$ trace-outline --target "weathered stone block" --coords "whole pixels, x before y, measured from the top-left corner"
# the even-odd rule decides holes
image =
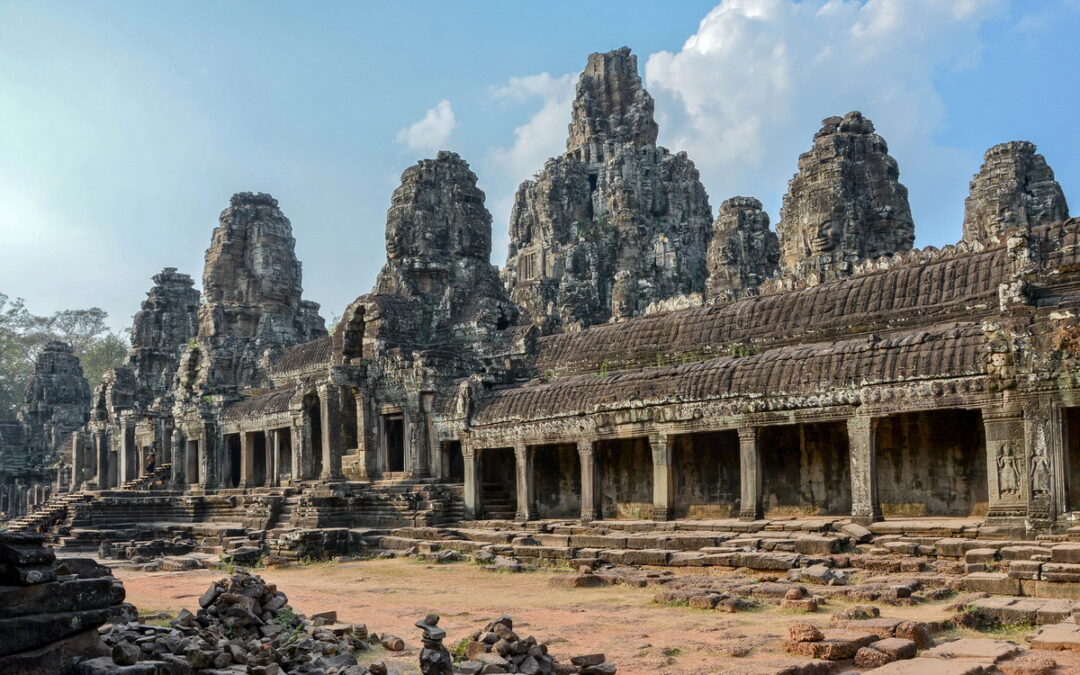
[[[1051,562],[1056,563],[1080,563],[1080,543],[1063,543],[1055,545],[1051,549]]]
[[[1080,564],[1068,563],[1046,563],[1041,566],[1040,577],[1042,580],[1054,582],[1069,582],[1073,583],[1080,582]]]
[[[1010,577],[1004,573],[979,572],[967,575],[962,581],[963,590],[975,592],[983,592],[1004,595],[1016,595],[1020,593],[1019,580]]]

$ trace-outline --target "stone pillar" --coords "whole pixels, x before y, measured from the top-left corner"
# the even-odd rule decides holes
[[[265,480],[265,485],[276,488],[279,484],[280,436],[280,430],[276,429],[270,429],[265,432],[266,441],[265,446],[267,455],[266,464],[266,468],[267,474]]]
[[[186,444],[182,432],[177,428],[173,428],[170,435],[171,459],[171,475],[170,479],[172,484],[179,487],[185,487],[188,481],[187,474],[187,467]]]
[[[293,424],[290,434],[292,446],[292,481],[294,484],[304,479],[304,467],[303,450],[305,446],[305,427],[302,420]]]
[[[109,488],[108,481],[109,473],[108,469],[109,451],[106,434],[104,430],[98,429],[93,432],[94,451],[97,458],[97,485],[99,490],[103,490]]]
[[[672,463],[673,447],[670,437],[666,434],[651,434],[649,438],[653,464],[653,499],[652,520],[672,520],[674,513],[674,488]]]
[[[462,441],[462,448],[464,467],[464,517],[468,520],[474,520],[480,517],[482,510],[482,490],[480,470],[480,460],[477,449]]]
[[[1040,399],[1027,406],[1024,411],[1025,456],[1028,469],[1025,482],[1029,497],[1027,509],[1028,522],[1038,529],[1050,529],[1053,521],[1066,510],[1066,468],[1064,430],[1060,409],[1048,399]]]
[[[877,419],[866,415],[858,415],[847,420],[852,502],[852,520],[858,524],[865,525],[883,520],[878,494],[876,462],[876,439]]]
[[[761,464],[761,448],[760,443],[761,429],[757,427],[739,427],[738,432],[740,444],[740,502],[739,519],[749,521],[763,518],[762,492],[763,476]]]
[[[515,462],[516,488],[516,520],[523,522],[534,518],[534,478],[533,463],[535,452],[533,448],[523,443],[514,444]]]
[[[597,475],[594,444],[588,440],[578,440],[577,447],[579,455],[581,487],[581,520],[586,522],[598,519],[600,515],[600,510],[597,503],[598,494],[597,485]]]
[[[421,392],[419,396],[419,414],[416,423],[418,427],[417,434],[418,441],[416,450],[417,456],[415,477],[422,478],[432,476],[432,458],[438,457],[433,447],[434,431],[431,424],[431,417],[434,405],[434,392]]]
[[[240,431],[240,446],[241,462],[239,487],[248,488],[254,486],[254,434],[246,431]]]
[[[120,485],[138,477],[137,468],[137,450],[134,446],[135,442],[134,433],[127,426],[122,424],[120,428],[119,473],[118,480]]]
[[[322,473],[319,479],[334,481],[343,480],[341,456],[340,394],[336,386],[326,386],[319,389],[322,432]]]
[[[1019,409],[993,407],[982,410],[986,442],[989,504],[987,522],[1008,522],[1021,525],[1027,514],[1029,471],[1025,455],[1024,423],[1022,413]]]
[[[70,484],[72,492],[80,489],[82,485],[84,477],[88,472],[88,459],[85,445],[83,432],[77,431],[72,434],[71,461],[71,471]]]
[[[355,393],[357,450],[360,473],[360,478],[367,480],[374,475],[374,448],[368,437],[368,423],[367,404],[363,389],[357,389]]]

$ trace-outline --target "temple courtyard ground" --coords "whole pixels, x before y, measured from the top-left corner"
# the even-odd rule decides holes
[[[654,603],[655,588],[637,588],[624,585],[571,589],[551,588],[549,578],[566,570],[513,573],[491,571],[471,563],[434,564],[407,559],[381,559],[341,563],[332,562],[262,569],[256,572],[288,594],[290,604],[306,615],[336,609],[340,622],[365,623],[371,631],[402,636],[408,648],[403,652],[375,655],[403,673],[415,673],[420,634],[413,624],[429,612],[438,612],[448,633],[447,647],[501,614],[510,614],[520,635],[532,635],[547,644],[560,661],[581,653],[604,652],[624,675],[655,673],[686,675],[709,673],[771,673],[783,664],[799,662],[781,649],[791,622],[803,619],[825,627],[831,614],[847,605],[832,602],[813,615],[768,606],[735,614]],[[211,582],[225,575],[221,570],[150,573],[121,568],[114,571],[126,586],[128,599],[144,613],[198,608],[198,599]],[[905,607],[880,606],[883,616],[931,621],[949,619],[948,600]],[[992,632],[956,631],[935,636],[939,639],[963,635],[1009,639],[1022,644],[1029,627],[1004,628]],[[1080,654],[1055,653],[1059,673],[1080,672]]]

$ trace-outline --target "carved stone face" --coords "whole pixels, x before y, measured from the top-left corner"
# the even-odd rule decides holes
[[[842,234],[842,227],[836,220],[828,220],[819,227],[818,232],[811,242],[812,253],[821,253],[834,250],[839,245]]]

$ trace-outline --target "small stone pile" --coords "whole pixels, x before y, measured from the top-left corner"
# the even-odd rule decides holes
[[[486,675],[494,673],[521,673],[525,675],[614,675],[617,671],[615,665],[607,662],[603,654],[591,654],[572,657],[569,664],[558,663],[548,652],[546,644],[538,642],[533,636],[521,638],[513,631],[513,621],[510,616],[504,615],[489,624],[483,629],[472,632],[464,648],[464,661],[458,664],[456,672],[466,675]]]
[[[309,621],[292,610],[284,593],[255,575],[241,571],[211,585],[199,599],[200,607],[196,614],[184,609],[168,628],[131,623],[114,625],[104,638],[113,655],[80,663],[79,675],[144,675],[148,673],[191,673],[209,675],[225,672],[245,672],[251,675],[305,674],[338,675],[389,674],[383,664],[360,666],[353,652],[368,650],[369,637],[365,625],[337,623],[335,612],[316,615]]]

